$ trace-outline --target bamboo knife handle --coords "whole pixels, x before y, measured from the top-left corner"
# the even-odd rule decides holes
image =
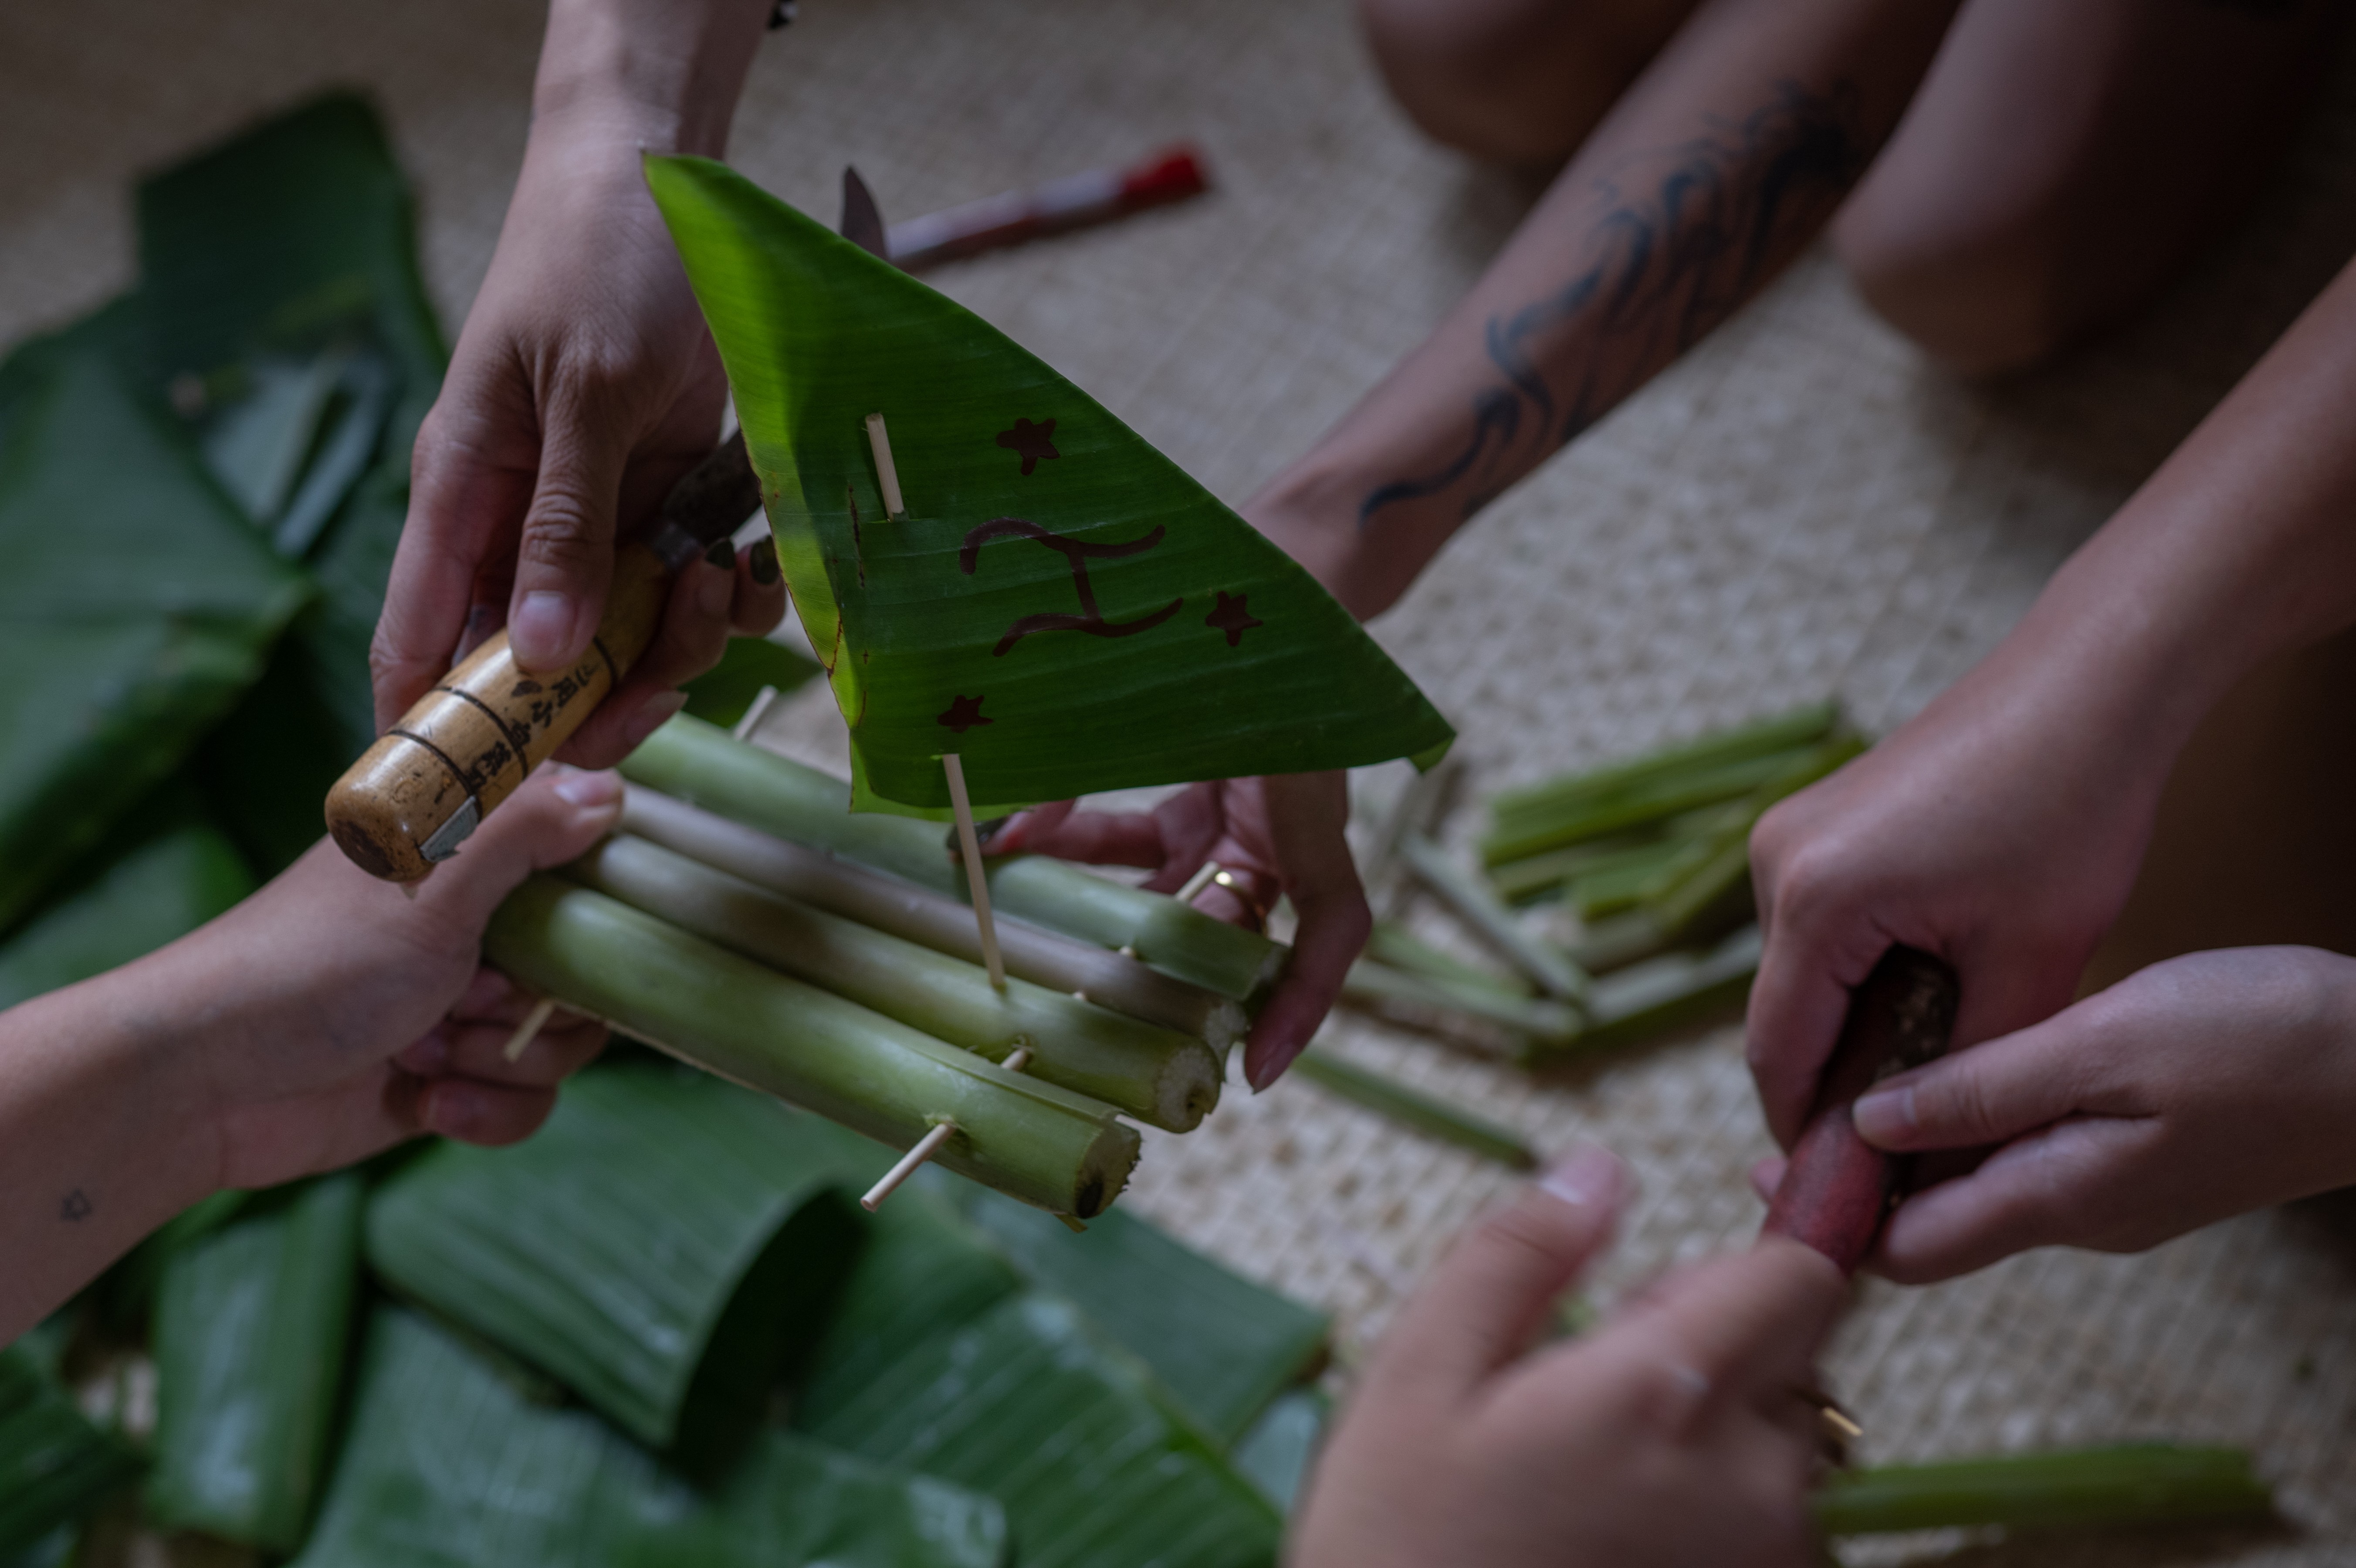
[[[1959,979],[1947,963],[1917,948],[1891,945],[1854,994],[1816,1104],[1795,1145],[1762,1228],[1764,1232],[1790,1236],[1813,1247],[1851,1274],[1872,1247],[1904,1174],[1903,1161],[1867,1144],[1855,1130],[1850,1108],[1877,1081],[1944,1055],[1952,1036],[1959,998]]]
[[[571,737],[646,651],[660,622],[672,576],[713,541],[723,539],[760,505],[760,493],[739,432],[673,488],[650,538],[619,551],[605,613],[587,654],[565,671],[533,675],[518,666],[504,630],[487,640],[420,699],[350,767],[327,795],[326,817],[330,835],[350,860],[373,876],[398,882],[415,882],[445,858],[544,761]]]

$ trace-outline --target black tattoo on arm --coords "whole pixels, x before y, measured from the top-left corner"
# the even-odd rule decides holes
[[[1854,126],[1854,91],[1844,84],[1818,93],[1786,81],[1770,102],[1742,120],[1665,152],[1632,155],[1627,166],[1667,165],[1648,195],[1631,198],[1614,178],[1598,181],[1600,215],[1579,273],[1550,294],[1486,322],[1483,348],[1503,381],[1474,395],[1471,434],[1454,456],[1428,473],[1386,483],[1366,495],[1358,513],[1362,528],[1386,506],[1451,491],[1469,480],[1461,515],[1471,517],[1539,457],[1577,436],[1652,374],[1730,315],[1786,255],[1822,224],[1863,170],[1868,154]],[[1591,349],[1559,394],[1537,361],[1552,335],[1575,323],[1592,332]]]

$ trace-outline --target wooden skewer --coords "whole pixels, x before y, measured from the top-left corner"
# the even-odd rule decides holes
[[[954,1121],[943,1121],[936,1125],[915,1145],[874,1185],[861,1200],[862,1208],[870,1212],[875,1211],[885,1199],[912,1175],[917,1168],[934,1156],[958,1130]]]
[[[942,756],[987,972],[992,988],[1002,991],[1006,988],[1004,966],[995,931],[980,845],[958,753],[947,753]]]
[[[1174,896],[1179,902],[1189,904],[1218,877],[1223,869],[1216,861],[1206,860],[1181,887]]]
[[[1007,1070],[1016,1072],[1023,1071],[1032,1058],[1032,1048],[1026,1044],[1019,1046],[1003,1059],[1001,1065]]]
[[[534,1005],[503,1047],[502,1055],[509,1063],[516,1062],[549,1020],[557,1005],[553,997],[542,997]]]
[[[777,689],[773,686],[765,684],[732,731],[732,737],[738,741],[747,741],[756,729],[769,708],[778,697]]]
[[[879,484],[887,516],[895,518],[905,516],[906,509],[894,462],[884,415],[880,411],[866,415],[864,423],[878,473]]]

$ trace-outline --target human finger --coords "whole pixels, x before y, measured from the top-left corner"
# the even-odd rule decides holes
[[[774,539],[766,534],[739,553],[730,623],[731,630],[738,635],[765,636],[781,623],[788,598]]]
[[[1076,811],[1075,802],[1059,802],[1023,813],[994,835],[986,848],[991,854],[1034,852],[1077,862],[1152,868],[1163,864],[1162,842],[1159,823],[1150,814],[1086,812]]]
[[[1930,1284],[1971,1273],[2020,1252],[2057,1244],[2101,1245],[2119,1219],[2122,1197],[2116,1173],[2131,1168],[2160,1135],[2156,1124],[2140,1118],[2075,1118],[2038,1129],[2006,1144],[1969,1173],[1910,1195],[1891,1212],[1869,1268],[1901,1284]],[[2138,1200],[2151,1214],[2136,1231],[2136,1244],[2150,1244],[2212,1216],[2186,1212],[2180,1195],[2146,1183],[2125,1199],[2131,1209]],[[2171,1226],[2165,1220],[2172,1213],[2184,1222]]]
[[[688,564],[671,583],[656,636],[622,681],[558,752],[567,762],[590,768],[614,766],[685,704],[679,687],[718,664],[725,652],[736,582],[736,563],[724,540]]]
[[[467,841],[458,855],[440,866],[420,888],[412,910],[441,929],[479,933],[499,902],[532,871],[561,865],[580,856],[619,822],[623,798],[622,781],[614,773],[545,770],[530,778]]]
[[[1171,894],[1183,887],[1209,859],[1226,831],[1226,796],[1230,784],[1220,780],[1194,784],[1158,805],[1152,812],[1160,833],[1162,850],[1161,869],[1141,884],[1151,891]]]
[[[462,1142],[487,1147],[501,1147],[519,1141],[537,1130],[555,1106],[556,1093],[552,1088],[509,1086],[458,1076],[422,1081],[416,1092],[416,1118],[423,1128]]]
[[[1247,1045],[1246,1077],[1257,1092],[1271,1084],[1308,1044],[1338,999],[1348,971],[1364,950],[1372,930],[1372,914],[1334,811],[1344,803],[1325,798],[1329,792],[1316,785],[1271,779],[1271,827],[1287,893],[1299,918],[1283,976],[1254,1025]],[[1340,783],[1340,774],[1316,776]]]
[[[1749,1393],[1761,1386],[1782,1386],[1805,1371],[1847,1300],[1846,1283],[1837,1266],[1807,1246],[1781,1237],[1766,1237],[1747,1252],[1721,1256],[1661,1279],[1605,1331],[1644,1348],[1683,1410],[1692,1415],[1720,1396]]]
[[[553,673],[568,667],[586,654],[605,607],[613,569],[617,506],[633,442],[582,392],[559,386],[545,398],[537,478],[521,527],[508,620],[509,641],[519,667],[527,673]]]
[[[1620,1160],[1598,1146],[1586,1146],[1559,1161],[1507,1204],[1481,1221],[1459,1239],[1407,1305],[1377,1351],[1368,1380],[1394,1390],[1452,1397],[1467,1392],[1494,1371],[1520,1356],[1554,1300],[1608,1243],[1629,1182]]]
[[[1850,1113],[1860,1137],[1879,1147],[1899,1151],[1981,1147],[2002,1143],[2021,1133],[2051,1123],[2077,1109],[2097,1063],[2084,1046],[2083,1008],[2072,1008],[2046,1022],[1892,1076],[1858,1098]]]
[[[405,1071],[427,1080],[453,1076],[515,1086],[552,1087],[595,1058],[607,1039],[607,1029],[601,1021],[569,1016],[560,1019],[552,1016],[535,1030],[511,1061],[508,1056],[522,1023],[444,1021],[400,1053],[395,1062]]]

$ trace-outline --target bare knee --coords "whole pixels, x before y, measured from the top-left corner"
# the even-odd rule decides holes
[[[1920,202],[1891,198],[1869,181],[1842,210],[1831,230],[1835,250],[1868,304],[1933,357],[1961,374],[1977,376],[2021,369],[2046,360],[2089,330],[2093,324],[2070,304],[2061,284],[2062,247],[2052,225],[2036,212],[1960,214],[1930,211]]]
[[[1552,163],[1569,155],[1676,28],[1694,0],[1357,0],[1361,24],[1387,85],[1408,115],[1432,139],[1477,157],[1511,164]]]

